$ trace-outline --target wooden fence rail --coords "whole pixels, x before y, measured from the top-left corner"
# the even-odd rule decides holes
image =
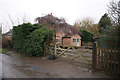
[[[46,48],[48,49],[44,49],[48,52],[50,52],[50,54],[53,54],[57,57],[61,56],[67,58],[71,60],[75,60],[75,61],[87,64],[91,67],[92,63],[92,50],[91,49],[79,48],[78,47],[76,48],[72,46],[61,46],[57,45],[55,48],[55,45],[48,45]]]
[[[113,48],[109,49],[107,49],[103,48],[105,49],[101,48],[96,48],[97,52],[96,51],[97,56],[96,63],[96,69],[104,70],[104,71],[116,74],[120,75],[120,54],[119,49],[111,49]]]

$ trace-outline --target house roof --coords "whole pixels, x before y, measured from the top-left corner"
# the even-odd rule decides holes
[[[39,17],[35,20],[37,20],[39,24],[46,24],[49,26],[46,28],[51,29],[52,29],[56,32],[65,32],[63,33],[68,34],[69,32],[70,35],[74,35],[77,34],[81,35],[83,34],[79,31],[80,30],[72,26],[67,23],[66,22],[64,19],[62,19],[55,17],[51,14],[49,14],[43,17]],[[70,33],[70,32],[71,32],[72,33]]]
[[[4,34],[1,35],[4,36],[9,34],[12,35],[12,31],[11,28],[9,31]],[[10,34],[10,33],[11,33],[11,34]]]

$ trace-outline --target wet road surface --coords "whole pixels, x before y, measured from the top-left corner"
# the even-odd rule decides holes
[[[65,62],[59,58],[55,60],[48,60],[48,57],[22,57],[15,55],[10,55],[2,54],[0,52],[0,55],[2,55],[1,59],[0,57],[0,64],[1,62],[0,66],[2,63],[2,78],[109,78],[110,76],[103,74],[105,73],[97,72],[93,73],[87,69],[85,68],[68,63]]]

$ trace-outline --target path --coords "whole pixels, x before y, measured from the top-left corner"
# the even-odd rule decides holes
[[[63,58],[59,58],[55,60],[48,60],[48,58],[36,57],[20,57],[15,55],[11,56],[11,55],[2,54],[2,59],[0,59],[0,64],[2,60],[2,77],[5,78],[109,78],[110,76],[103,74],[105,73],[97,72],[93,73],[87,69],[83,68],[82,68],[79,66],[74,65],[69,63],[67,63],[62,60],[61,59]]]

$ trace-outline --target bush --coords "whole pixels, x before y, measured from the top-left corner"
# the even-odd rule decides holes
[[[23,53],[25,52],[25,48],[23,47],[25,47],[24,43],[26,43],[27,36],[30,35],[31,32],[35,30],[33,29],[40,27],[38,26],[34,26],[30,23],[24,23],[24,24],[16,26],[13,27],[13,37],[14,47],[18,52]]]
[[[93,34],[87,31],[81,29],[79,30],[84,33],[83,34],[81,37],[82,41],[85,42],[91,42],[92,37],[93,39]]]
[[[42,29],[38,29],[32,32],[30,36],[29,34],[28,38],[30,39],[26,40],[25,46],[26,44],[26,49],[27,55],[34,56],[42,56],[43,55],[44,43],[47,43],[49,38],[49,40],[52,40],[52,34],[53,36],[52,32],[53,34],[52,30],[49,30],[44,28]]]
[[[24,24],[13,27],[13,37],[14,47],[16,50],[17,51],[24,54],[31,56],[41,56],[43,53],[44,46],[43,48],[44,43],[46,43],[48,39],[50,41],[52,40],[53,32],[52,30],[47,30],[49,29],[44,28],[44,26],[37,24],[33,24],[33,25],[30,23],[24,23]]]

